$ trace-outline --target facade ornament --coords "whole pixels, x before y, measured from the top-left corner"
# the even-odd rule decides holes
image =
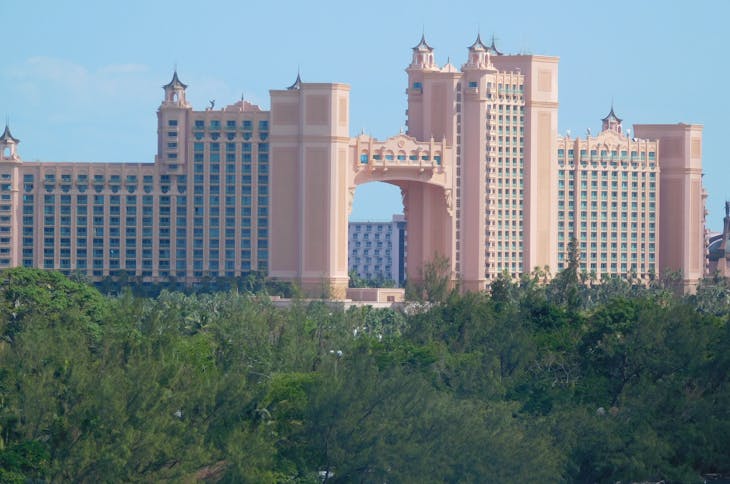
[[[348,214],[349,216],[351,214],[353,205],[356,188],[357,187],[353,186],[348,188],[347,202],[347,206]]]
[[[453,206],[453,202],[452,189],[450,188],[445,188],[444,191],[444,198],[446,206],[447,212],[448,210],[449,215],[453,217],[454,213]]]
[[[407,218],[408,209],[407,200],[407,190],[401,187],[401,200],[403,207],[403,213],[406,218]]]

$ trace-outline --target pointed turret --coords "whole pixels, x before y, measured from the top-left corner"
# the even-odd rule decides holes
[[[19,160],[19,157],[16,152],[17,145],[19,144],[20,140],[12,136],[8,124],[6,124],[3,132],[0,136],[0,156],[2,160]]]
[[[421,40],[416,46],[412,48],[413,52],[412,57],[412,62],[409,68],[430,69],[435,68],[433,52],[434,49],[426,42],[425,34],[422,34]]]
[[[433,52],[433,48],[428,44],[425,38],[425,33],[423,33],[419,43],[414,47],[413,48],[414,51],[421,52]]]
[[[179,78],[176,69],[170,82],[162,87],[163,87],[165,94],[163,105],[182,107],[188,107],[185,97],[185,92],[187,85],[181,82]]]
[[[468,47],[469,51],[487,51],[488,47],[483,43],[480,37],[480,33],[479,32],[475,41],[472,45]]]
[[[488,48],[488,50],[492,55],[496,55],[500,56],[504,54],[496,48],[495,37],[496,36],[492,35],[491,40],[491,44]]]
[[[293,84],[288,87],[287,86],[287,90],[300,90],[301,88],[302,82],[299,71],[298,73],[297,71],[297,76]]]
[[[610,130],[614,131],[620,134],[622,131],[622,119],[618,118],[614,111],[613,102],[609,113],[606,117],[602,119],[602,131]]]
[[[167,84],[163,86],[163,89],[179,89],[177,88],[183,89],[183,90],[187,88],[187,85],[181,82],[179,79],[177,71],[175,70],[173,74],[172,80]]]
[[[492,67],[490,56],[489,49],[482,41],[479,32],[473,44],[468,47],[468,51],[469,51],[467,64],[465,66],[466,68],[477,69],[488,69]]]
[[[10,142],[11,142],[16,144],[20,142],[20,140],[16,138],[13,137],[11,133],[8,125],[6,123],[5,128],[3,133],[0,137],[0,143],[6,144]]]

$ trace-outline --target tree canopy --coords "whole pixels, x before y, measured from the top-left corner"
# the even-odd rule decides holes
[[[326,303],[295,301],[290,308],[275,308],[264,292],[238,290],[197,294],[163,291],[154,298],[137,297],[130,291],[105,297],[94,288],[56,273],[15,268],[0,272],[0,482],[363,482],[701,482],[701,474],[730,474],[730,327],[728,323],[730,292],[725,280],[705,280],[694,296],[678,297],[660,281],[649,286],[623,281],[587,281],[574,274],[560,274],[549,283],[541,272],[516,280],[503,275],[484,293],[447,292],[436,269],[427,287],[440,302],[399,309],[348,308]]]

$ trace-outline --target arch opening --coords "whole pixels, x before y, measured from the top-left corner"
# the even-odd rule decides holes
[[[357,287],[403,287],[406,280],[407,223],[405,217],[401,188],[395,184],[374,181],[358,185],[355,190],[348,226],[348,269],[351,285]]]

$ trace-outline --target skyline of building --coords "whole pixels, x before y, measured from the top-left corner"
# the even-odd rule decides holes
[[[476,38],[460,70],[449,62],[439,67],[424,36],[414,49],[408,69],[406,131],[381,142],[366,135],[349,136],[349,85],[302,82],[299,77],[288,89],[271,91],[271,112],[242,100],[221,109],[194,110],[186,101],[186,87],[174,72],[158,111],[158,150],[153,164],[23,162],[8,127],[2,136],[0,174],[0,267],[23,265],[73,272],[85,270],[94,281],[124,270],[151,282],[175,278],[189,284],[207,276],[236,277],[253,270],[266,270],[274,278],[299,282],[305,290],[321,290],[324,281],[340,297],[347,285],[347,220],[356,186],[375,180],[400,186],[409,233],[407,279],[418,281],[422,267],[439,254],[449,259],[454,280],[467,290],[481,290],[503,271],[515,276],[546,266],[553,274],[563,267],[570,237],[578,239],[582,269],[600,275],[636,275],[645,279],[666,269],[682,270],[689,288],[704,274],[704,193],[701,183],[701,125],[634,125],[634,138],[622,130],[621,121],[611,109],[598,136],[583,139],[557,135],[558,97],[558,58],[547,56],[505,54]]]

